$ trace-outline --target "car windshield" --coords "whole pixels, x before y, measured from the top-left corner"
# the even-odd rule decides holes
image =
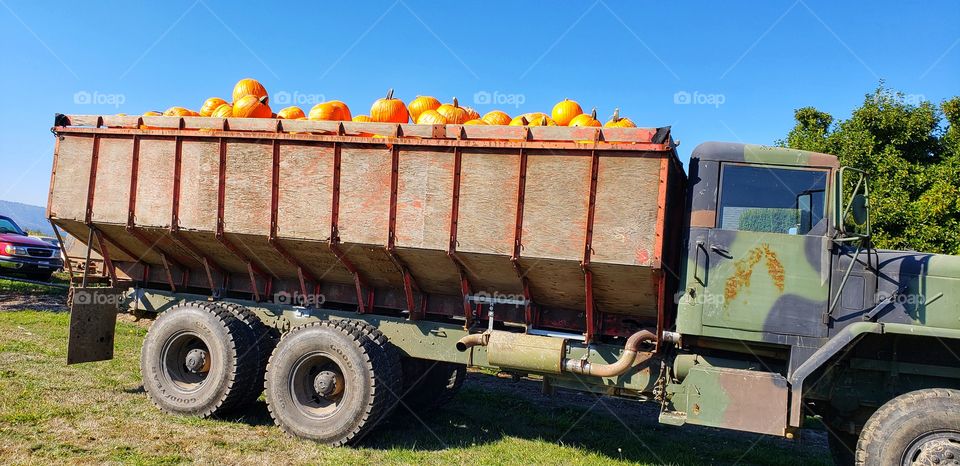
[[[0,234],[7,233],[11,233],[21,235],[26,235],[19,227],[19,226],[10,219],[4,217],[0,217]]]

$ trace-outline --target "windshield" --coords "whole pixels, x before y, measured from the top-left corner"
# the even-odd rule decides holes
[[[26,235],[19,227],[19,226],[10,219],[5,217],[0,217],[0,234],[11,233],[21,235]]]

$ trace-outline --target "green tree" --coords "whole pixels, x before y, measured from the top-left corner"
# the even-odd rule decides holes
[[[867,94],[861,106],[853,111],[849,119],[836,122],[831,115],[811,107],[795,110],[796,125],[779,144],[788,147],[838,155],[841,164],[869,171],[875,245],[880,248],[903,249],[960,255],[960,97],[955,97],[936,105],[927,101],[912,103],[904,94],[887,89],[881,84],[873,93]]]

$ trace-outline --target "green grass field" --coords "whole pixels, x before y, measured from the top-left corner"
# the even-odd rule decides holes
[[[564,394],[548,399],[530,381],[513,382],[482,374],[471,374],[463,390],[453,402],[421,422],[406,412],[377,429],[358,448],[332,448],[288,437],[273,425],[262,400],[243,417],[209,420],[168,416],[155,409],[141,389],[138,360],[140,346],[147,324],[126,319],[118,323],[115,360],[67,367],[65,357],[69,315],[63,312],[0,311],[0,462],[44,464],[68,462],[158,464],[187,462],[241,464],[331,463],[476,464],[831,464],[822,445],[807,440],[795,442],[705,428],[659,426],[655,419],[656,407],[642,407],[636,402],[607,399],[598,402],[592,395]]]

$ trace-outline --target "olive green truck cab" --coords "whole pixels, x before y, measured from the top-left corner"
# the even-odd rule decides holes
[[[960,257],[876,249],[871,245],[870,201],[869,174],[840,166],[835,156],[788,149],[730,143],[704,143],[693,150],[687,174],[681,169],[669,128],[472,127],[214,118],[59,116],[53,129],[58,138],[48,211],[51,221],[103,255],[105,277],[77,276],[71,294],[70,364],[111,358],[116,309],[159,314],[145,340],[140,364],[147,394],[161,409],[176,414],[207,416],[241,408],[264,393],[276,424],[293,435],[336,445],[356,443],[393,411],[431,407],[454,395],[470,365],[540,378],[548,392],[561,387],[659,403],[662,424],[697,424],[794,438],[810,416],[822,416],[838,461],[861,464],[947,464],[960,454]]]

